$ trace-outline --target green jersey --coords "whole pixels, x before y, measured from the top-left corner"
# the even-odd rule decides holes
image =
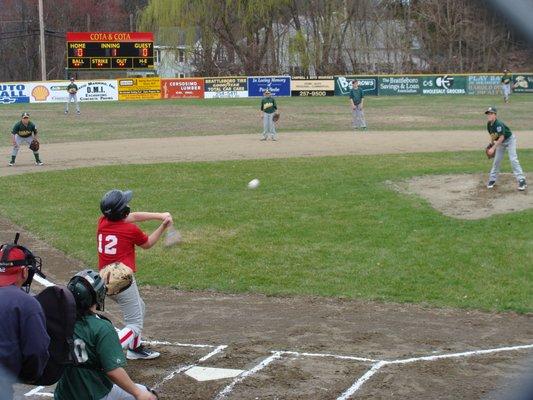
[[[67,91],[70,93],[76,93],[78,90],[78,88],[76,84],[72,83],[70,83],[67,87]],[[72,88],[72,92],[71,90]]]
[[[277,109],[277,105],[275,99],[269,96],[267,97],[263,97],[261,101],[261,105],[260,109],[264,112],[269,114],[274,113]]]
[[[506,140],[513,135],[512,134],[512,133],[508,126],[507,126],[502,122],[497,119],[492,123],[490,122],[487,123],[487,129],[490,136],[492,140],[496,140],[502,135],[504,135],[505,139],[503,140]]]
[[[356,88],[358,89],[354,89],[352,88],[349,93],[349,96],[352,100],[355,105],[357,105],[361,103],[363,98],[364,98],[363,89],[362,91],[361,87]]]
[[[94,400],[101,399],[109,393],[113,385],[112,381],[107,377],[106,373],[120,367],[124,367],[126,363],[125,357],[116,332],[111,323],[94,315],[88,315],[78,320],[75,325],[74,332],[74,342],[76,357],[80,365],[67,367],[56,387],[54,394],[54,399],[65,400],[73,399],[80,400]]]
[[[501,79],[501,83],[504,84],[510,84],[512,80],[512,76],[508,74],[504,74],[502,78]]]
[[[37,134],[37,129],[35,125],[30,121],[29,120],[27,125],[23,125],[22,121],[18,121],[14,126],[12,130],[12,134],[14,135],[18,134],[21,137],[28,137],[32,135],[33,134]]]

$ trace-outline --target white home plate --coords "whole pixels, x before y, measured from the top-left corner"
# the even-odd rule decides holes
[[[199,381],[204,381],[215,380],[220,379],[233,378],[241,374],[244,370],[232,369],[214,368],[204,367],[200,367],[196,366],[186,370],[185,374]]]

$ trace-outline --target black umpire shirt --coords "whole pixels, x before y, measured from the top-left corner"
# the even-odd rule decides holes
[[[37,300],[14,285],[0,287],[0,400],[11,400],[13,396],[12,384],[18,381],[32,382],[40,377],[45,367],[49,357],[48,348],[50,340],[46,330],[46,323],[43,311]]]

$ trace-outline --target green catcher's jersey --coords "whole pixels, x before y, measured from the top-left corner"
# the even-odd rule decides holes
[[[271,97],[263,97],[261,101],[261,111],[263,111],[269,114],[274,113],[277,109],[277,105],[275,99]]]
[[[94,315],[88,315],[78,320],[75,325],[74,332],[74,341],[76,357],[80,365],[67,367],[58,383],[54,393],[55,399],[64,400],[72,399],[81,400],[94,400],[101,399],[109,393],[113,385],[112,381],[107,377],[106,372],[125,366],[126,360],[116,332],[111,323]]]
[[[492,124],[489,121],[487,124],[487,129],[490,136],[492,140],[496,140],[502,135],[504,135],[505,139],[503,140],[505,140],[512,136],[512,133],[509,127],[507,126],[502,122],[496,119]]]

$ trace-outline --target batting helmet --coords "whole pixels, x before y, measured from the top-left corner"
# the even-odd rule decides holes
[[[117,221],[123,219],[129,215],[130,209],[128,205],[132,198],[132,191],[123,191],[115,189],[106,193],[103,197],[100,203],[100,208],[104,216],[110,220]]]
[[[76,303],[78,309],[83,311],[88,309],[95,304],[97,305],[97,310],[104,310],[104,304],[106,292],[106,287],[104,281],[97,272],[88,269],[79,272],[69,281],[67,288],[73,293]]]

